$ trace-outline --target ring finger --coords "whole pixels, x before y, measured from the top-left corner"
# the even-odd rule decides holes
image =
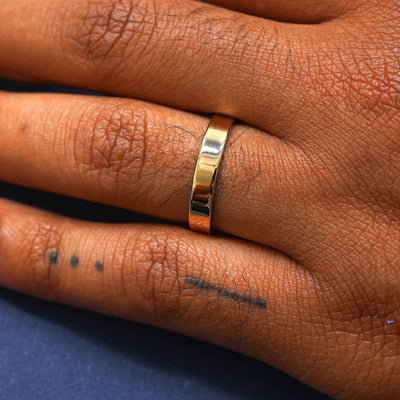
[[[194,170],[202,138],[209,122],[207,118],[138,101],[131,100],[65,95],[0,93],[0,179],[19,184],[113,205],[180,222],[187,222],[189,198]],[[299,193],[304,190],[304,176],[308,165],[302,153],[292,146],[254,128],[237,124],[229,136],[217,189],[213,218],[213,228],[274,247],[286,252],[292,249],[304,223],[299,204]]]

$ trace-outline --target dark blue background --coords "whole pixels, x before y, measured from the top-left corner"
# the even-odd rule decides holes
[[[155,328],[92,313],[32,298],[0,288],[0,400],[33,400],[110,399],[114,400],[135,399],[233,399],[247,400],[254,399],[293,399],[324,400],[328,399],[278,371],[259,362],[223,349],[173,333]],[[146,221],[151,219],[122,210],[0,183],[0,196],[5,197],[63,214],[83,219],[113,222]],[[0,81],[0,89],[19,91],[72,91],[67,88]]]

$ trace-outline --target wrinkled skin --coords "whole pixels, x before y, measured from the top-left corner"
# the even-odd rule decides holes
[[[32,295],[174,330],[253,356],[283,370],[311,386],[338,399],[392,399],[400,397],[400,128],[400,2],[396,0],[375,1],[267,0],[217,0],[204,3],[187,0],[2,0],[0,4],[0,77],[14,79],[55,82],[100,91],[117,97],[0,93],[0,180],[126,208],[175,222],[187,222],[191,180],[208,119],[198,113],[221,113],[238,119],[229,138],[218,183],[212,225],[220,234],[206,236],[173,224],[97,224],[74,220],[3,200],[0,204],[0,284]]]

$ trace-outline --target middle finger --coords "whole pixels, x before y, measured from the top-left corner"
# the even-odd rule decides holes
[[[306,76],[314,76],[320,69],[320,64],[314,56],[318,53],[313,35],[318,33],[320,42],[330,41],[333,33],[322,26],[286,24],[239,13],[196,1],[110,0],[85,1],[77,0],[3,0],[0,9],[0,54],[8,56],[0,58],[0,75],[11,78],[49,80],[154,102],[182,109],[230,115],[269,131],[275,126],[296,115],[300,118],[299,104],[304,104],[304,94],[315,89]],[[309,120],[309,110],[304,110],[305,120]],[[277,128],[275,134],[282,135],[282,131]]]

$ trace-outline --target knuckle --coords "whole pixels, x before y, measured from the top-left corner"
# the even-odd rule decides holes
[[[172,125],[162,120],[162,114],[138,103],[133,104],[129,101],[112,101],[89,113],[90,117],[81,119],[76,128],[72,156],[73,162],[76,167],[78,175],[81,181],[93,186],[93,176],[107,200],[125,206],[128,200],[143,203],[147,205],[156,207],[168,201],[174,194],[186,189],[190,190],[190,180],[194,166],[198,140],[194,134],[180,126]]]
[[[129,187],[136,188],[143,186],[138,184],[142,179],[148,154],[147,138],[148,132],[147,122],[149,118],[147,110],[138,108],[134,110],[120,102],[108,104],[97,111],[85,124],[89,126],[84,129],[87,134],[77,137],[75,142],[74,157],[80,176],[84,179],[88,174],[98,176],[101,187],[105,188],[114,195],[119,193]],[[82,129],[77,129],[78,133]]]
[[[210,261],[214,266],[224,257],[214,256],[210,257],[205,248],[198,243],[194,245],[189,241],[182,238],[177,235],[161,235],[155,231],[146,233],[135,239],[134,252],[132,259],[132,270],[123,272],[123,285],[125,293],[134,293],[135,301],[127,301],[135,308],[134,313],[139,306],[140,315],[144,316],[145,320],[155,321],[162,324],[183,324],[187,327],[204,327],[215,322],[231,323],[239,318],[242,323],[246,323],[250,317],[247,313],[242,317],[237,314],[236,302],[229,303],[222,311],[219,306],[220,301],[219,294],[212,290],[198,290],[189,284],[190,279],[196,280],[195,276],[206,276]],[[134,289],[128,291],[126,287],[132,288],[132,281],[136,283]],[[224,285],[224,278],[221,278],[221,284]]]
[[[56,294],[60,288],[60,275],[57,266],[59,259],[59,255],[58,251],[61,241],[61,233],[58,228],[54,227],[51,223],[41,223],[31,227],[29,232],[25,235],[24,256],[22,261],[27,273],[31,278],[30,280],[33,284],[33,288],[36,293],[43,294],[51,296]]]
[[[114,74],[115,70],[124,62],[127,48],[131,45],[140,48],[145,46],[155,29],[156,21],[156,14],[152,8],[153,2],[138,0],[113,0],[111,1],[90,1],[86,3],[70,28],[67,36],[68,44],[73,46],[73,50],[84,59],[101,65],[98,71],[105,78]]]
[[[156,232],[144,234],[136,241],[134,263],[138,293],[146,313],[151,312],[156,318],[164,321],[168,321],[179,318],[183,305],[181,293],[179,285],[180,275],[183,271],[187,269],[190,262],[188,255],[194,251],[187,242],[176,237],[165,235],[161,235]]]

